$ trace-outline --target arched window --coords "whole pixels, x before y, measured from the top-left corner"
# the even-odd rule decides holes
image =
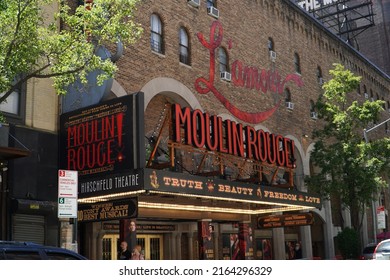
[[[179,31],[179,48],[180,52],[179,57],[180,62],[185,64],[190,65],[190,54],[189,43],[188,34],[185,28],[183,27],[181,27]]]
[[[267,46],[269,51],[275,51],[274,42],[272,38],[270,36],[268,39],[268,46]]]
[[[285,96],[285,103],[287,108],[291,110],[295,109],[294,108],[294,103],[292,102],[291,93],[289,89],[290,88],[285,88],[284,92]]]
[[[291,98],[291,93],[289,89],[290,88],[285,88],[284,93],[285,91],[285,100],[286,102],[290,102],[292,101]]]
[[[230,82],[231,80],[231,76],[229,66],[229,61],[227,53],[225,49],[221,47],[220,47],[218,51],[219,69],[220,73],[220,77],[222,80]]]
[[[151,49],[156,52],[163,54],[164,51],[163,46],[163,29],[161,20],[159,16],[155,14],[152,14],[151,17],[151,42],[150,40],[151,45]]]
[[[317,110],[316,112],[315,102],[312,100],[310,100],[310,115],[312,119],[317,119],[318,117]]]
[[[316,72],[317,78],[317,82],[320,84],[318,85],[323,85],[323,81],[322,70],[320,66],[317,66],[317,74]]]
[[[294,62],[295,72],[301,74],[301,70],[300,61],[299,55],[296,53],[294,53]]]
[[[226,50],[220,46],[218,55],[219,61],[219,67],[220,73],[225,72],[230,72],[228,61],[228,56]]]
[[[369,96],[368,95],[367,88],[365,84],[363,86],[364,96],[367,100]]]

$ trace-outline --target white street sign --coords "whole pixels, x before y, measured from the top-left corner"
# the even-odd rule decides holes
[[[77,213],[78,207],[77,203],[78,195],[78,172],[69,170],[59,170],[58,173],[58,218],[77,218]]]
[[[384,206],[381,206],[377,207],[377,229],[385,229],[386,227],[386,223],[385,208]]]
[[[63,197],[58,199],[58,217],[61,218],[77,218],[77,199],[75,198],[69,198]]]
[[[78,173],[77,171],[65,170],[59,170],[58,175],[58,196],[61,197],[70,197],[77,198],[78,196]]]

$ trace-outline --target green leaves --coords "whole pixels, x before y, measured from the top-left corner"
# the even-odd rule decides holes
[[[83,4],[72,10],[65,1],[55,0],[9,0],[0,2],[0,92],[5,92],[0,102],[4,101],[13,90],[32,77],[43,78],[53,78],[55,88],[58,94],[65,94],[65,88],[77,79],[86,82],[85,76],[89,72],[96,70],[102,70],[98,79],[101,84],[103,80],[113,76],[117,68],[113,62],[108,59],[102,60],[96,53],[97,48],[101,46],[111,47],[120,39],[125,47],[136,42],[142,32],[142,28],[133,21],[133,14],[139,0],[94,0],[92,8],[88,10]],[[19,78],[22,73],[23,79]]]
[[[318,101],[316,105],[319,111],[319,116],[324,122],[324,126],[314,130],[313,135],[315,142],[311,157],[316,172],[305,179],[310,189],[318,192],[325,197],[339,197],[345,207],[349,208],[355,214],[359,211],[364,211],[365,208],[385,185],[384,175],[389,171],[390,147],[389,138],[373,139],[370,143],[366,143],[363,137],[363,131],[368,125],[378,120],[383,109],[383,101],[366,101],[362,103],[355,101],[355,97],[350,95],[355,93],[361,79],[339,64],[335,64],[330,73],[332,77],[323,87],[325,91],[323,95]],[[358,219],[352,219],[355,230],[359,228]]]

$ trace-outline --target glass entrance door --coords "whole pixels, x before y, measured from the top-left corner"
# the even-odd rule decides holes
[[[162,260],[163,256],[163,235],[151,234],[153,235],[145,234],[137,235],[137,244],[141,245],[142,249],[142,252],[144,256],[145,260]],[[102,243],[102,260],[116,260],[118,252],[119,244],[119,234],[107,234],[103,236]],[[131,250],[131,248],[128,249]]]
[[[143,254],[144,254],[145,260],[162,260],[163,256],[163,235],[146,235],[140,234],[142,235],[137,235],[137,244],[141,245]]]
[[[102,260],[116,260],[117,258],[118,249],[119,243],[119,235],[117,234],[107,234],[103,236],[102,243]]]

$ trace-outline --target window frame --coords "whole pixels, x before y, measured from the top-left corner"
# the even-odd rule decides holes
[[[218,50],[218,61],[219,69],[220,73],[227,72],[229,72],[230,74],[229,59],[228,54],[225,48],[224,47],[220,47]]]
[[[185,27],[181,26],[179,29],[179,62],[187,65],[191,65],[191,58],[190,45],[190,41],[188,33]]]
[[[19,88],[14,91],[18,94],[18,98],[16,108],[17,106],[17,112],[4,111],[0,103],[0,111],[4,116],[7,122],[7,123],[18,124],[23,124],[25,123],[25,119],[26,113],[25,114],[26,106],[26,95],[27,87],[26,83],[23,83]],[[2,102],[6,104],[7,101]],[[9,99],[10,97],[13,93],[8,97]]]
[[[274,41],[272,37],[268,37],[267,47],[269,51],[275,51],[275,46]]]
[[[301,67],[299,54],[296,51],[294,54],[294,64],[295,72],[299,74],[301,74]]]
[[[151,31],[150,40],[150,44],[151,50],[157,53],[164,54],[164,42],[163,25],[162,21],[159,15],[155,13],[153,13],[150,18],[150,33]]]
[[[286,104],[288,102],[292,102],[291,93],[290,89],[287,87],[284,89],[285,100]]]

